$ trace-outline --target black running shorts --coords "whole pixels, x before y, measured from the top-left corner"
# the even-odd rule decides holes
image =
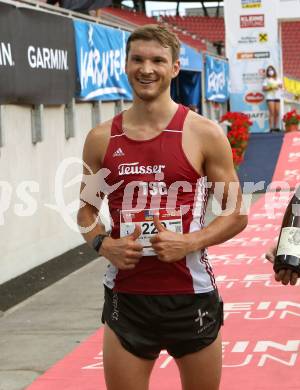
[[[102,322],[106,324],[115,332],[124,348],[136,356],[148,359],[157,359],[161,350],[166,349],[171,356],[178,358],[190,353],[196,352],[209,345],[216,339],[220,328],[223,323],[223,302],[217,290],[208,293],[198,294],[170,295],[147,295],[120,293],[114,292],[105,286],[105,299],[102,316]]]

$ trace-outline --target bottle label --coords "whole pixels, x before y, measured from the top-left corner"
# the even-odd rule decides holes
[[[277,256],[284,255],[289,255],[294,256],[300,258],[300,228],[296,227],[286,227],[282,229],[279,243],[277,252]]]

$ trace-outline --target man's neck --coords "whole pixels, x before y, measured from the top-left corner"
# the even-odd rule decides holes
[[[150,127],[155,126],[155,127],[162,123],[167,123],[172,118],[175,113],[177,108],[177,105],[169,96],[168,99],[161,100],[161,99],[150,102],[146,102],[139,99],[134,99],[133,104],[128,113],[131,120],[136,123],[140,122],[144,124],[148,124]]]

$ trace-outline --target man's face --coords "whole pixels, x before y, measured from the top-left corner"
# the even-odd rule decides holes
[[[162,46],[156,41],[151,41],[137,40],[132,42],[131,42],[126,65],[126,72],[130,83],[135,93],[141,100],[148,101],[153,101],[169,88],[172,78],[176,77],[179,72],[179,63],[178,59],[174,64],[172,58],[171,48]]]

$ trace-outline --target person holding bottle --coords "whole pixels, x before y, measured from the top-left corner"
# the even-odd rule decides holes
[[[275,281],[280,282],[284,285],[295,285],[297,282],[299,275],[297,272],[294,272],[290,269],[283,269],[278,272],[274,272],[275,274]],[[276,255],[276,251],[277,245],[273,245],[275,246],[270,247],[266,254],[265,253],[265,258],[271,262],[273,265],[275,260]]]
[[[292,284],[290,285],[295,285],[300,274],[300,187],[299,185],[291,198],[286,208],[282,222],[277,246],[271,247],[265,256],[270,262],[274,264],[275,280],[285,285]]]
[[[279,115],[280,109],[280,101],[282,89],[282,81],[278,77],[275,68],[271,65],[269,65],[266,70],[266,76],[263,82],[263,89],[268,108],[269,116],[269,120],[270,132],[276,131],[280,131],[278,124]]]

